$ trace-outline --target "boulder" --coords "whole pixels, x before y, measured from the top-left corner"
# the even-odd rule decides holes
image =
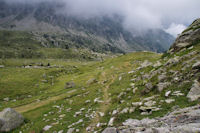
[[[191,99],[190,100],[190,101],[194,101],[198,99],[199,97],[200,99],[200,83],[196,80],[192,86],[192,87],[188,94],[187,93],[187,98]]]
[[[124,125],[118,128],[120,133],[164,133],[198,133],[200,130],[200,105],[195,106],[181,109],[178,109],[162,117],[158,117],[154,119],[152,119],[146,118],[141,120],[133,119],[129,119],[122,123]],[[122,132],[124,131],[129,131],[127,132]]]
[[[7,108],[5,109],[1,112],[0,113],[0,132],[9,132],[18,127],[24,122],[24,117],[13,109],[11,108]]]
[[[104,130],[102,133],[117,133],[117,129],[113,127],[109,127],[105,129]]]

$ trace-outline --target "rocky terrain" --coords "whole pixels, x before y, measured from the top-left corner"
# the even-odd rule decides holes
[[[76,61],[60,59],[0,59],[0,95],[0,124],[0,132],[26,133],[33,132],[75,133],[73,132],[82,133],[88,132],[99,133],[170,133],[195,133],[200,132],[200,107],[199,103],[200,93],[200,47],[199,26],[200,22],[198,18],[195,22],[179,36],[169,50],[165,53],[161,54],[150,52],[136,52],[124,55],[115,56],[97,61]]]
[[[156,75],[158,75],[158,82],[155,84],[151,82],[146,83],[145,88],[142,92],[146,95],[151,92],[156,87],[158,94],[141,100],[138,102],[131,103],[133,107],[129,108],[124,108],[121,112],[118,110],[114,110],[112,114],[121,113],[130,113],[138,107],[142,115],[148,116],[155,111],[163,110],[162,103],[168,104],[172,104],[177,100],[171,97],[173,96],[180,97],[182,96],[187,97],[189,102],[198,101],[199,103],[200,93],[200,76],[199,72],[200,64],[200,55],[198,49],[194,46],[199,45],[200,38],[199,34],[200,30],[199,26],[200,22],[200,19],[197,19],[177,38],[175,42],[167,53],[163,59],[165,62],[164,64],[160,63],[161,60],[155,64],[154,63],[154,69],[148,74],[143,73],[138,80],[138,77],[132,80],[137,82],[139,80],[148,78],[149,81]],[[193,106],[180,109],[175,103],[173,107],[170,113],[170,110],[165,116],[161,117],[150,118],[148,117],[141,120],[135,119],[128,119],[123,122],[122,126],[112,127],[115,117],[110,118],[111,127],[107,127],[102,133],[166,133],[195,133],[200,132],[200,105]],[[147,67],[152,64],[146,61],[137,69],[142,69],[143,67]],[[158,97],[162,94],[166,98],[158,101]],[[183,89],[189,84],[192,84],[188,91]],[[138,89],[133,88],[133,94]],[[159,66],[160,66],[157,70],[153,70]],[[122,95],[126,95],[125,91]],[[173,69],[178,68],[176,71]],[[190,50],[195,49],[192,51]],[[132,72],[135,73],[135,71]]]

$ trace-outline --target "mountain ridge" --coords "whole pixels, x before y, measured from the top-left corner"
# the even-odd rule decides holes
[[[121,18],[123,17],[115,15],[111,16],[107,16],[93,17],[88,19],[79,17],[71,16],[63,13],[57,13],[57,8],[62,8],[62,5],[58,2],[57,4],[53,4],[50,2],[33,4],[33,5],[28,4],[16,3],[9,4],[2,0],[0,6],[1,7],[0,16],[0,28],[8,30],[17,30],[28,31],[57,33],[58,37],[61,34],[67,34],[76,35],[73,37],[79,36],[84,37],[88,40],[93,40],[91,45],[95,45],[99,46],[108,44],[111,46],[124,52],[140,51],[145,50],[159,52],[163,52],[169,48],[174,39],[173,37],[162,30],[158,29],[148,30],[142,35],[138,35],[137,31],[130,32],[123,27]],[[135,33],[135,35],[132,34]]]

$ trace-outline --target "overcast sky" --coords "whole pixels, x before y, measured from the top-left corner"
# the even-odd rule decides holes
[[[60,12],[66,13],[73,15],[79,16],[83,16],[87,18],[93,17],[101,15],[107,15],[118,14],[124,17],[123,23],[124,27],[130,30],[138,30],[140,31],[148,29],[158,28],[162,28],[167,32],[175,36],[180,33],[195,19],[200,17],[200,0],[7,0],[5,1],[20,2],[26,2],[28,3],[46,1],[57,1],[55,2],[61,1],[65,3],[66,7],[65,9],[60,10]]]

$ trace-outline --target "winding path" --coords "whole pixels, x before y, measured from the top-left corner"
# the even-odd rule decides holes
[[[105,84],[106,85],[102,88],[103,94],[103,104],[100,105],[99,109],[96,113],[96,117],[95,118],[91,120],[91,125],[90,123],[88,127],[91,127],[91,129],[94,129],[100,120],[101,115],[100,117],[99,112],[101,112],[105,114],[106,110],[108,109],[110,105],[110,101],[109,97],[108,90],[109,89],[111,84],[114,82],[116,77],[115,77],[113,74],[111,79],[110,79],[111,81]],[[102,82],[104,82],[106,78],[106,74],[107,73],[103,72],[101,74],[100,80],[103,85],[104,83]],[[84,133],[87,133],[86,129]]]

